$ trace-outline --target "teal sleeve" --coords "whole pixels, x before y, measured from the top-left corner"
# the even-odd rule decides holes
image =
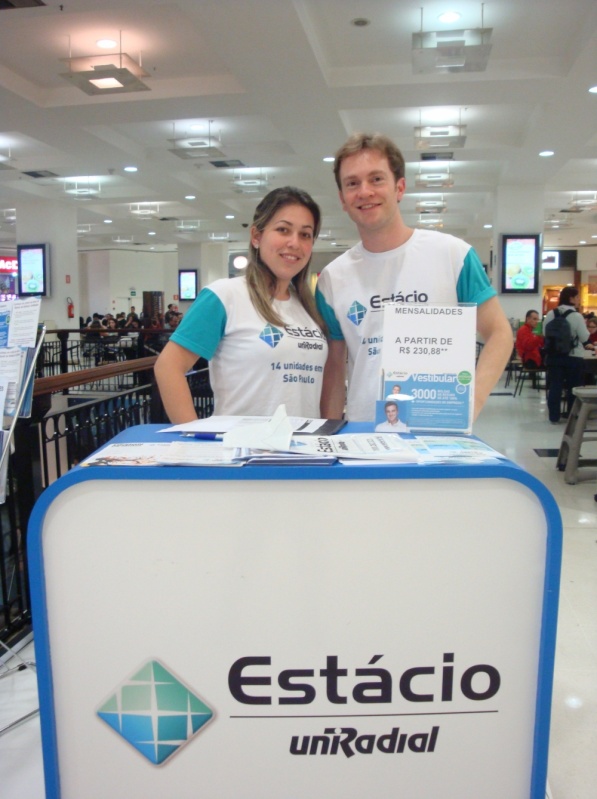
[[[212,358],[224,335],[227,321],[226,309],[218,296],[208,288],[204,288],[200,293],[178,327],[171,336],[171,340],[186,349],[208,360]]]
[[[462,269],[457,284],[457,296],[459,302],[468,303],[472,303],[480,305],[492,297],[496,295],[496,291],[491,285],[480,260],[473,248],[470,248],[465,257]]]
[[[329,338],[333,340],[344,340],[344,336],[334,311],[325,299],[319,288],[316,288],[315,297],[318,310],[327,328]]]

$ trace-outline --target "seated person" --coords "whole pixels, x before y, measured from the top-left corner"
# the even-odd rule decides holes
[[[399,420],[398,403],[397,401],[392,400],[385,403],[384,408],[386,416],[386,421],[377,425],[375,428],[375,432],[381,432],[385,433],[389,432],[402,433],[406,433],[410,432],[408,426]]]
[[[587,329],[589,333],[589,343],[593,344],[597,343],[597,317],[592,317],[587,318],[586,323]]]
[[[539,315],[537,311],[533,310],[529,310],[526,315],[525,322],[519,329],[516,336],[516,350],[524,368],[541,368],[543,365],[543,358],[542,349],[544,346],[544,337],[533,332],[539,322]]]

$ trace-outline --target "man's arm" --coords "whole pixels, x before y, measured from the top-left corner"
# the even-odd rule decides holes
[[[336,340],[330,339],[328,343],[328,355],[324,371],[320,410],[322,418],[341,419],[344,413],[345,399],[346,359],[346,344],[344,340]]]
[[[477,307],[477,330],[484,343],[476,366],[475,400],[474,418],[477,418],[491,391],[501,376],[512,353],[513,345],[513,335],[511,327],[501,307],[497,297],[493,297]]]

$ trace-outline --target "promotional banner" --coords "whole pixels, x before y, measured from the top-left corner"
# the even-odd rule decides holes
[[[383,378],[382,397],[376,407],[376,432],[405,432],[420,430],[471,432],[473,417],[476,334],[476,305],[447,306],[389,303],[384,306],[384,327],[382,360]]]
[[[44,491],[45,512],[33,516],[29,536],[47,799],[212,799],[362,799],[367,796],[437,799],[544,799],[551,653],[542,665],[540,650],[549,627],[542,594],[555,602],[557,592],[546,575],[548,522],[534,490],[508,476],[527,480],[522,470],[494,465],[491,478],[483,467],[446,467],[446,475],[467,468],[469,479],[425,479],[426,466],[337,467],[347,479],[331,479],[335,468],[314,467],[306,479],[239,479],[248,469],[212,469],[207,479],[181,479],[179,469],[82,469]],[[105,507],[119,507],[119,525],[105,525]],[[144,479],[129,479],[136,470]]]

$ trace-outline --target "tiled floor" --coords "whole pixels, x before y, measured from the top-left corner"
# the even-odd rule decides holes
[[[509,394],[492,396],[474,430],[477,435],[539,478],[553,494],[560,508],[564,525],[564,549],[550,753],[548,799],[594,799],[597,795],[597,769],[595,757],[597,750],[597,504],[594,499],[597,483],[593,480],[569,486],[564,483],[563,475],[555,469],[555,457],[539,457],[534,449],[558,449],[564,426],[552,426],[547,422],[544,395],[525,386],[521,397],[514,398]],[[34,719],[0,737],[0,786],[3,799],[44,799],[39,722]],[[36,706],[35,677],[28,670],[0,680],[0,727]],[[597,458],[597,444],[584,445],[583,454],[588,457],[593,446]],[[483,799],[478,796],[461,799]],[[518,796],[503,799],[524,799]]]

